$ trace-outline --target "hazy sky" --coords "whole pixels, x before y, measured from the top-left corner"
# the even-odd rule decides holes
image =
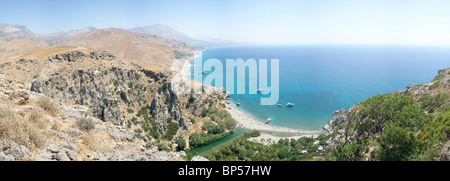
[[[61,0],[0,0],[0,23],[25,25],[35,33],[50,33],[92,26],[99,28],[117,27],[122,28],[131,28],[159,23],[168,25],[194,38],[203,37],[209,37],[244,42],[252,42],[260,44],[395,44],[418,45],[450,45],[450,0],[288,0],[284,1],[280,0],[183,0],[178,1],[172,0],[146,1],[82,0],[71,1]]]

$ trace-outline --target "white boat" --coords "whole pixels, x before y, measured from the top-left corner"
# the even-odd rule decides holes
[[[293,107],[295,105],[292,103],[288,103],[287,102],[286,107]]]
[[[260,89],[257,89],[257,92],[263,93],[261,92],[265,91],[261,88],[258,88]]]

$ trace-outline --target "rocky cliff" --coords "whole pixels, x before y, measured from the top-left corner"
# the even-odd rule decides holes
[[[201,111],[209,106],[218,104],[214,95],[191,95],[177,94],[173,91],[170,81],[172,74],[168,72],[149,69],[146,64],[138,61],[125,61],[107,52],[77,47],[60,47],[57,51],[53,50],[10,59],[0,64],[0,90],[2,111],[0,117],[0,160],[181,160],[185,158],[184,152],[174,152],[175,139],[187,139],[186,135],[193,131],[193,123],[187,118],[196,118],[201,115]],[[177,123],[175,133],[169,131],[171,123]],[[23,123],[27,120],[33,120],[37,122],[32,124]],[[12,135],[18,133],[23,136],[17,137]],[[226,94],[221,92],[221,97]]]

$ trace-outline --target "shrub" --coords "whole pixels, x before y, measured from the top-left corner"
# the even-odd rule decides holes
[[[127,112],[131,114],[132,113],[134,113],[134,110],[130,108],[129,109],[128,107]]]
[[[107,152],[107,148],[108,149],[106,145],[100,143],[96,137],[90,134],[88,134],[84,136],[82,142],[88,148],[91,150],[99,152]]]
[[[46,136],[44,131],[43,133],[36,124],[32,122],[31,123],[27,120],[24,119],[17,115],[12,111],[7,108],[5,109],[1,108],[0,111],[0,139],[9,139],[17,143],[17,144],[25,146],[30,149],[39,148],[43,146],[46,141]]]
[[[209,128],[208,130],[208,134],[219,134],[225,132],[225,130],[222,126],[217,124],[218,125],[215,125]]]
[[[194,96],[191,94],[190,93],[189,102],[189,103],[193,103],[195,100]]]
[[[165,151],[169,152],[170,150],[168,147],[161,143],[161,144],[158,145],[158,150],[161,151]]]
[[[88,132],[94,129],[95,127],[95,123],[91,120],[93,119],[87,118],[81,118],[76,121],[77,126],[80,128],[80,129]]]
[[[120,97],[124,100],[126,100],[126,93],[122,91],[120,93]]]
[[[207,120],[203,121],[202,131],[203,129],[203,131],[207,131],[213,127],[214,125],[214,123],[213,122],[209,120]]]
[[[202,117],[206,117],[208,114],[208,110],[207,109],[203,109],[202,112]]]
[[[250,130],[252,131],[248,131],[244,132],[244,137],[247,138],[256,137],[260,136],[260,132],[256,130]]]
[[[61,132],[61,124],[57,121],[56,120],[54,121],[53,122],[51,126],[51,129],[59,132],[60,130]]]
[[[178,123],[174,122],[169,122],[168,129],[165,135],[166,139],[168,140],[172,140],[174,136],[175,136],[177,132],[179,127]]]
[[[47,124],[44,119],[43,121],[43,116],[42,112],[37,109],[34,109],[30,111],[28,118],[29,121],[34,123],[41,129],[43,129],[47,127]]]
[[[39,100],[38,98],[37,104],[48,113],[53,116],[57,116],[56,115],[59,111],[59,109],[56,104],[55,104],[48,98],[40,98]]]
[[[223,121],[219,122],[224,125],[223,126],[227,129],[230,130],[236,127],[237,125],[237,121],[230,116],[231,117],[226,117]]]
[[[189,140],[189,144],[191,148],[199,147],[200,146],[205,145],[218,140],[228,135],[228,133],[214,134],[207,134],[203,132],[201,133],[194,133],[190,134]]]
[[[193,118],[189,118],[192,124],[195,124],[195,119]]]
[[[185,150],[186,146],[186,142],[183,138],[179,138],[176,140],[177,148],[176,146],[177,151]]]

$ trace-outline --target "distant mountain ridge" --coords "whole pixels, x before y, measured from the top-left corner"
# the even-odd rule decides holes
[[[52,40],[58,41],[66,39],[68,39],[79,34],[93,31],[98,30],[96,27],[88,27],[84,28],[75,30],[71,30],[66,32],[63,31],[50,34],[39,35],[41,36],[41,37]]]
[[[127,30],[129,31],[137,33],[148,34],[155,35],[183,42],[194,46],[200,48],[209,48],[222,47],[235,46],[242,45],[242,43],[234,42],[232,41],[212,39],[206,40],[201,40],[195,39],[190,37],[185,34],[178,31],[169,26],[160,24],[157,24],[149,26],[132,28]]]
[[[0,23],[0,38],[15,37],[29,37],[34,36],[34,33],[26,27],[21,25],[4,24]]]
[[[225,40],[221,40],[213,38],[202,38],[202,40],[192,38],[181,32],[176,30],[171,27],[167,25],[159,24],[155,24],[150,26],[138,27],[125,30],[127,31],[135,33],[154,35],[169,39],[172,39],[178,41],[183,42],[198,48],[209,48],[226,47],[243,45],[247,45],[249,43],[245,43],[236,42]],[[62,31],[49,34],[35,34],[25,26],[19,25],[4,24],[0,23],[0,38],[22,38],[33,39],[36,41],[44,41],[51,46],[60,41],[64,41],[82,33],[86,33],[94,31],[99,30],[98,28],[94,27],[88,27],[80,29],[72,30],[66,32]]]

